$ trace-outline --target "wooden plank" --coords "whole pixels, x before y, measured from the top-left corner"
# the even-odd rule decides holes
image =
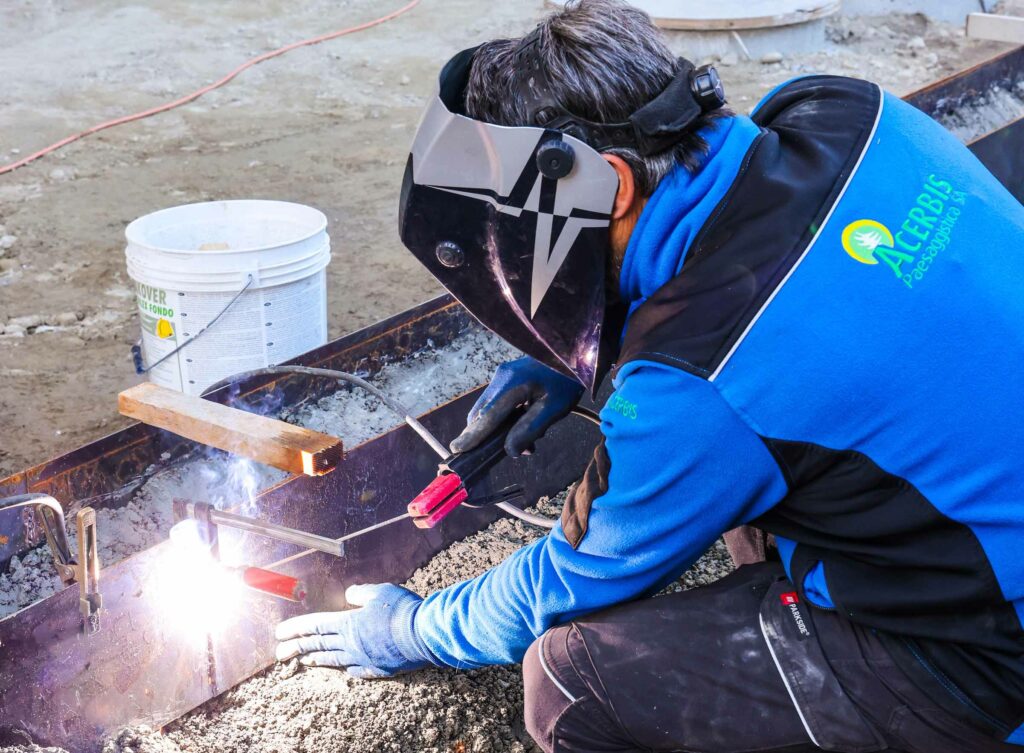
[[[164,429],[192,440],[258,461],[293,473],[313,476],[322,475],[334,469],[342,459],[343,451],[341,439],[185,394],[150,383],[143,383],[120,393],[118,400],[120,413],[149,425]]]
[[[972,38],[1011,43],[1020,45],[1024,43],[1024,17],[981,13],[973,13],[968,15],[966,36]]]
[[[839,11],[840,0],[719,0],[715,3],[704,0],[630,0],[630,4],[647,13],[658,26],[665,29],[689,31],[722,31],[779,27],[812,21],[830,16]],[[560,7],[565,5],[566,0],[546,0],[549,6]]]

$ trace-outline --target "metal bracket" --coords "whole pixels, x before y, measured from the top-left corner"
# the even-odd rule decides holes
[[[96,513],[92,508],[86,507],[79,511],[76,518],[78,545],[78,562],[75,566],[75,574],[79,585],[80,607],[83,619],[83,630],[88,636],[100,630],[100,612],[102,608],[102,596],[99,591],[100,567],[98,552]]]
[[[102,606],[102,597],[99,591],[99,566],[96,518],[96,512],[88,506],[77,513],[78,557],[73,556],[66,532],[64,511],[59,502],[48,494],[26,494],[0,499],[0,510],[28,507],[33,509],[42,525],[48,545],[52,554],[56,571],[65,587],[79,583],[83,631],[88,635],[97,632],[100,626],[99,616]]]

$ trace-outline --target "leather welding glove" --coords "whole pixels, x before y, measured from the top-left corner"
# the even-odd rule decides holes
[[[506,452],[513,457],[529,452],[537,440],[541,438],[552,425],[569,414],[579,401],[584,389],[579,382],[556,371],[527,356],[500,365],[490,383],[469,413],[467,427],[450,445],[452,452],[463,452],[474,448],[496,431],[516,408],[527,404],[528,409],[508,433],[505,444]]]
[[[303,665],[344,668],[354,677],[361,679],[387,678],[399,673],[419,669],[438,662],[415,633],[414,627],[415,615],[422,601],[421,597],[402,587],[390,584],[352,585],[344,593],[348,603],[362,608],[338,612],[314,613],[295,617],[278,624],[275,636],[280,642],[276,650],[276,659],[282,661],[298,656]]]

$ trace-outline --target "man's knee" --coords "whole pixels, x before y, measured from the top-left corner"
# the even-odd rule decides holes
[[[556,722],[573,701],[553,675],[549,661],[551,636],[564,635],[565,627],[551,629],[533,642],[523,659],[524,695],[524,713],[526,730],[545,751],[554,751],[554,739]]]
[[[624,738],[619,727],[613,722],[605,695],[593,692],[593,681],[596,675],[577,625],[569,624],[551,629],[534,642],[524,658],[523,666],[525,698],[525,726],[536,742],[548,753],[589,753],[634,750],[636,746]],[[580,673],[583,666],[585,671],[590,680]]]

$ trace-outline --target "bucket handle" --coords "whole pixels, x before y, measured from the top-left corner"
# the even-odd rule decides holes
[[[141,340],[132,346],[131,352],[136,374],[141,375],[147,373],[181,351],[200,337],[224,315],[255,282],[254,274],[249,273],[245,284],[213,319],[209,322],[194,336],[190,338],[152,364],[147,366],[144,364],[141,346]]]

